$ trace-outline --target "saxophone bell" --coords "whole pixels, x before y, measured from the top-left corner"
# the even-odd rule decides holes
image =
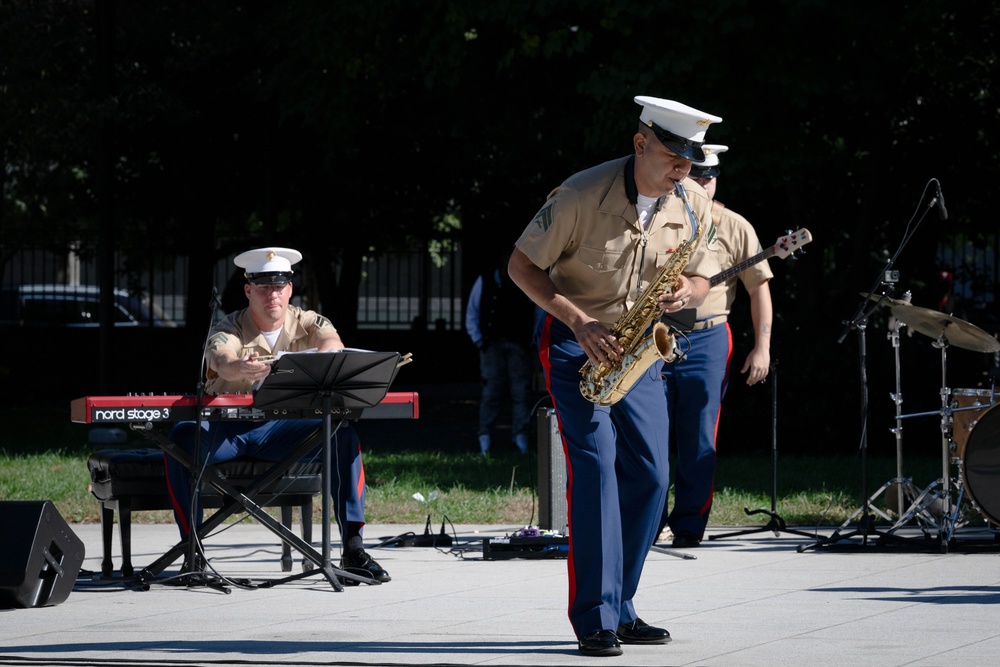
[[[653,325],[652,335],[653,343],[658,355],[667,363],[673,363],[680,355],[680,351],[674,333],[676,330],[662,322],[658,322]]]
[[[673,363],[682,361],[686,358],[691,346],[690,341],[682,329],[659,320],[654,326],[651,335],[656,352],[665,363]],[[680,338],[686,343],[683,347],[680,343]]]

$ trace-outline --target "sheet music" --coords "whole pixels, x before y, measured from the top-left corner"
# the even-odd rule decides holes
[[[376,351],[360,348],[346,347],[339,350],[333,350],[321,352],[318,348],[311,348],[306,350],[296,351],[280,351],[273,355],[259,356],[256,360],[263,363],[273,364],[277,360],[286,355],[293,355],[319,353],[332,353],[334,354],[343,352],[366,353],[373,353]]]
[[[345,354],[290,353],[291,357],[276,360],[271,371],[254,389],[254,405],[259,408],[276,409],[318,409],[331,400],[335,408],[362,409],[373,406],[383,399],[399,365],[400,355],[396,352],[379,352],[351,348],[342,350]]]
[[[295,352],[289,351],[282,351],[277,353],[274,357],[279,358],[287,354],[295,355],[296,354],[301,354],[318,353],[320,352],[318,348],[312,348]],[[323,353],[359,352],[366,353],[376,352],[375,351],[366,349],[354,348],[350,347],[346,347],[341,349],[324,351]]]

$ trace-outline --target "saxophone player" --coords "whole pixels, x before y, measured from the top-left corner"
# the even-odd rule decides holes
[[[702,227],[699,241],[670,290],[655,297],[658,309],[670,313],[700,305],[709,291],[708,278],[718,272],[709,199],[702,188],[687,177],[693,161],[705,158],[701,149],[708,126],[722,119],[671,100],[641,96],[634,99],[642,108],[631,154],[574,174],[549,194],[546,202],[518,239],[508,265],[510,277],[546,314],[536,330],[541,364],[559,422],[568,467],[569,573],[569,617],[581,654],[595,656],[621,655],[621,644],[662,644],[670,641],[670,632],[639,619],[633,603],[645,558],[656,537],[668,487],[668,421],[658,362],[648,369],[622,399],[611,405],[598,405],[581,395],[580,368],[587,363],[613,366],[627,363],[624,344],[612,334],[612,326],[635,306],[635,301],[669,261],[671,252],[694,235],[695,222]]]

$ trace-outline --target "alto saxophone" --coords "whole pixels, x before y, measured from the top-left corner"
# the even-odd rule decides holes
[[[624,349],[624,353],[610,367],[602,364],[595,366],[589,359],[581,369],[580,391],[584,398],[597,405],[608,406],[620,400],[658,358],[670,363],[677,358],[675,338],[668,326],[657,321],[650,335],[644,335],[659,313],[657,298],[661,293],[673,291],[679,283],[679,279],[702,235],[702,228],[694,214],[682,185],[677,181],[674,191],[685,205],[693,230],[691,237],[682,242],[628,311],[613,324],[610,330]]]

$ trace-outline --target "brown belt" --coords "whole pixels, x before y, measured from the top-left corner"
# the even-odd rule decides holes
[[[726,315],[719,315],[707,319],[695,321],[691,331],[705,330],[724,323],[728,320]]]

